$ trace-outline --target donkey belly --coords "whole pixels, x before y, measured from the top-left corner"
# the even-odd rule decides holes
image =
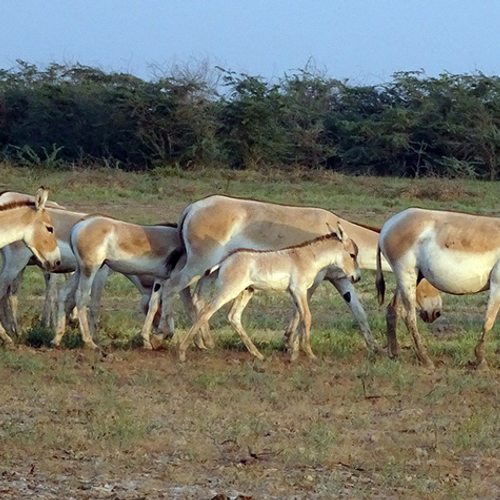
[[[107,258],[105,262],[111,269],[117,272],[125,274],[149,274],[160,277],[166,277],[165,259],[152,259],[144,256],[138,257],[135,256],[127,258],[124,256],[119,257],[114,255],[114,258]]]
[[[489,278],[492,268],[495,263],[489,255],[485,255],[440,249],[426,255],[418,260],[418,267],[423,275],[433,285],[440,290],[452,294],[467,294],[476,293],[489,288]]]

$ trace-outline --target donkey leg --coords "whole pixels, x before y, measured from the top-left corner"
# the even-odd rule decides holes
[[[189,287],[182,290],[179,294],[184,306],[194,324],[198,315],[198,310],[194,305],[190,289]],[[198,332],[195,336],[194,340],[195,346],[202,350],[205,350],[209,348],[213,348],[213,340],[209,332],[210,337],[209,346],[204,341],[202,333]]]
[[[434,364],[429,357],[425,346],[422,341],[417,327],[416,306],[416,285],[417,277],[416,273],[405,273],[405,277],[403,280],[399,273],[396,273],[397,285],[400,292],[403,306],[403,313],[405,322],[409,332],[413,339],[416,356],[423,365],[430,369],[434,368]]]
[[[210,288],[216,278],[218,273],[217,272],[201,278],[196,285],[192,297],[194,306],[197,312],[202,310],[208,301],[209,293]],[[199,347],[200,345],[207,348],[213,348],[215,344],[210,330],[210,326],[207,321],[196,335],[195,340],[195,344]]]
[[[495,267],[490,279],[490,292],[487,307],[485,320],[482,332],[475,348],[475,354],[477,367],[482,368],[487,368],[487,363],[484,356],[484,344],[488,334],[493,326],[500,308],[500,271]]]
[[[332,280],[331,282],[341,295],[349,307],[360,328],[364,338],[366,345],[370,352],[375,353],[380,353],[381,351],[373,337],[371,330],[368,323],[366,314],[363,307],[356,294],[354,286],[350,280],[346,276],[346,278]]]
[[[99,269],[85,268],[81,270],[75,297],[78,314],[80,330],[85,346],[92,349],[99,349],[92,337],[92,334],[89,322],[89,307],[91,300],[92,285],[95,277]]]
[[[179,358],[182,362],[186,360],[186,353],[191,341],[196,334],[211,317],[217,311],[224,305],[237,297],[243,290],[240,288],[232,288],[234,289],[225,291],[224,289],[220,289],[210,304],[204,307],[193,326],[185,337],[181,341],[179,344]]]
[[[46,328],[50,328],[52,323],[53,323],[52,319],[57,302],[58,289],[57,288],[57,278],[54,273],[44,272],[45,291],[45,295],[44,302],[42,310],[42,317],[41,321],[43,326]]]
[[[301,333],[299,343],[297,340],[296,335],[294,335],[291,359],[293,361],[297,360],[299,344],[302,349],[310,359],[317,359],[313,352],[310,343],[310,337],[311,315],[307,299],[307,291],[289,290],[297,310],[300,314],[301,320]]]
[[[299,328],[301,317],[299,311],[295,309],[292,320],[290,322],[284,334],[284,342],[286,350],[293,350],[292,344],[294,336],[297,335],[297,329]],[[311,287],[307,291],[307,295],[308,301],[312,296],[323,279],[316,279]]]
[[[401,298],[399,291],[397,289],[388,306],[386,313],[386,333],[388,345],[388,353],[390,358],[396,358],[399,354],[399,349],[397,339],[397,322],[402,313]]]
[[[75,293],[78,285],[79,275],[78,269],[63,285],[59,293],[58,306],[56,333],[54,338],[51,342],[53,346],[57,347],[59,346],[66,329],[66,320],[68,315],[75,308]]]
[[[110,273],[110,268],[107,266],[102,266],[97,272],[94,278],[91,289],[89,313],[90,321],[90,328],[94,342],[97,338],[97,329],[99,309],[106,281]]]
[[[158,310],[160,303],[160,296],[162,293],[162,280],[157,279],[154,283],[152,289],[147,312],[145,320],[142,329],[141,334],[143,342],[143,348],[151,350],[153,349],[151,342],[151,332],[155,316]],[[164,302],[163,301],[162,307],[167,307],[170,305]]]
[[[260,360],[264,360],[264,356],[260,352],[254,344],[243,327],[241,321],[241,315],[253,295],[253,290],[246,289],[235,299],[230,310],[228,317],[229,320],[240,336],[243,342],[251,354]]]
[[[1,322],[8,333],[17,336],[20,334],[20,328],[18,320],[18,293],[21,285],[25,267],[20,267],[27,264],[27,262],[20,262],[14,261],[9,267],[9,269],[3,269],[0,278],[0,286]]]

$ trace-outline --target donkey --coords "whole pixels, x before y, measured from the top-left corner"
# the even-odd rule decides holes
[[[17,241],[24,242],[46,270],[52,270],[59,265],[61,257],[57,242],[51,215],[45,209],[48,196],[48,190],[41,188],[36,192],[35,201],[12,201],[0,206],[0,249]],[[0,324],[0,337],[6,345],[13,345],[13,341]]]
[[[396,294],[389,308],[402,309],[404,320],[413,340],[417,357],[423,365],[432,368],[433,364],[422,342],[417,328],[415,312],[416,303],[415,288],[419,280],[426,278],[439,290],[453,294],[473,294],[490,289],[490,291],[483,330],[475,348],[476,363],[479,368],[487,365],[484,356],[484,342],[495,321],[500,305],[500,219],[490,217],[461,213],[411,208],[394,215],[384,225],[380,234],[378,253],[376,283],[379,301],[383,304],[385,289],[380,253],[386,258],[395,273],[396,281]],[[397,343],[395,330],[390,330],[388,341],[390,355],[397,356]]]
[[[203,308],[192,328],[179,344],[179,359],[185,361],[187,349],[193,336],[210,317],[225,304],[236,298],[229,313],[229,320],[239,334],[250,353],[259,359],[264,359],[245,331],[241,323],[241,315],[255,290],[265,290],[288,291],[292,297],[295,308],[300,317],[301,328],[300,345],[310,359],[315,359],[310,343],[310,335],[311,315],[308,304],[307,290],[311,287],[318,273],[324,268],[328,268],[340,278],[346,278],[354,282],[359,281],[359,270],[356,260],[358,250],[354,242],[346,236],[339,223],[336,231],[300,244],[275,251],[265,251],[242,249],[236,250],[208,272],[212,273],[218,269],[218,276],[216,281],[217,291],[211,303]],[[292,360],[298,358],[299,338],[294,330],[291,337]]]
[[[142,226],[99,215],[95,215],[75,224],[71,231],[70,241],[76,260],[76,272],[66,283],[61,290],[56,335],[53,341],[54,347],[59,345],[65,332],[65,314],[76,305],[82,337],[86,346],[94,349],[98,348],[93,339],[88,316],[88,307],[91,300],[91,292],[93,284],[100,269],[104,265],[115,271],[128,275],[145,275],[144,281],[129,277],[136,285],[141,284],[144,295],[151,284],[150,275],[164,279],[166,275],[166,260],[171,251],[179,245],[178,235],[176,225],[164,225]],[[144,346],[152,350],[152,345],[149,336],[144,341]]]
[[[17,335],[19,331],[17,319],[17,306],[18,302],[17,295],[21,283],[22,273],[28,261],[35,265],[41,265],[30,250],[22,241],[17,241],[0,249],[2,257],[2,270],[0,273],[0,320],[3,324],[12,333]],[[4,191],[0,193],[0,206],[15,202],[35,202],[35,196],[12,191]],[[47,308],[53,295],[54,283],[51,272],[44,271],[44,276],[46,283],[46,297],[44,303],[44,311],[43,316],[47,318],[47,324],[50,320],[50,316]],[[53,201],[47,201],[45,209],[55,208],[64,209],[64,207]],[[57,222],[53,220],[55,231],[59,247],[60,231]],[[61,262],[65,259],[61,254]]]
[[[172,255],[170,260],[173,266],[177,257],[183,255],[186,261],[175,266],[162,291],[163,303],[161,329],[166,330],[167,334],[173,335],[173,322],[171,318],[170,305],[173,295],[196,282],[203,277],[206,269],[210,269],[231,252],[241,247],[258,250],[274,250],[299,244],[321,235],[326,223],[335,228],[339,221],[349,236],[359,247],[358,263],[361,269],[376,269],[376,254],[378,233],[376,229],[350,222],[325,209],[309,207],[289,206],[247,199],[218,195],[212,195],[187,206],[180,218],[179,230],[181,245]],[[377,350],[362,306],[349,279],[336,277],[330,278],[326,272],[325,277],[337,288],[350,308],[362,331],[368,348],[373,351]],[[424,280],[419,285],[418,304],[425,312],[424,319],[433,320],[440,313],[441,299],[437,291]],[[149,313],[143,326],[143,336],[147,336],[158,306],[160,291],[152,293]],[[202,307],[198,298],[207,279],[202,279],[197,293],[193,297],[198,310]],[[383,264],[385,270],[391,270],[384,259]],[[296,318],[287,332],[298,322]]]

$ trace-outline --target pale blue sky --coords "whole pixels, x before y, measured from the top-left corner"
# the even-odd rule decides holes
[[[42,64],[54,61],[95,65],[107,70],[125,70],[147,78],[151,76],[150,63],[169,68],[170,64],[205,59],[229,69],[272,78],[304,66],[312,57],[317,67],[335,78],[350,78],[355,84],[387,82],[395,71],[424,69],[431,76],[446,70],[455,73],[481,71],[487,74],[500,74],[500,0],[329,0],[13,0],[0,0],[0,68],[10,68],[16,59]]]

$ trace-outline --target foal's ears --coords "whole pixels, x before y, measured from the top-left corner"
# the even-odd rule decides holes
[[[335,233],[341,242],[345,242],[347,240],[347,236],[340,223],[341,222],[338,222],[336,231],[335,232]]]
[[[38,212],[44,209],[48,198],[49,190],[42,187],[40,187],[37,191],[35,198],[35,206]]]
[[[333,229],[327,222],[327,226],[331,233],[335,234],[338,238],[340,242],[344,242],[347,240],[347,236],[340,223],[339,221],[337,224],[337,229]]]

